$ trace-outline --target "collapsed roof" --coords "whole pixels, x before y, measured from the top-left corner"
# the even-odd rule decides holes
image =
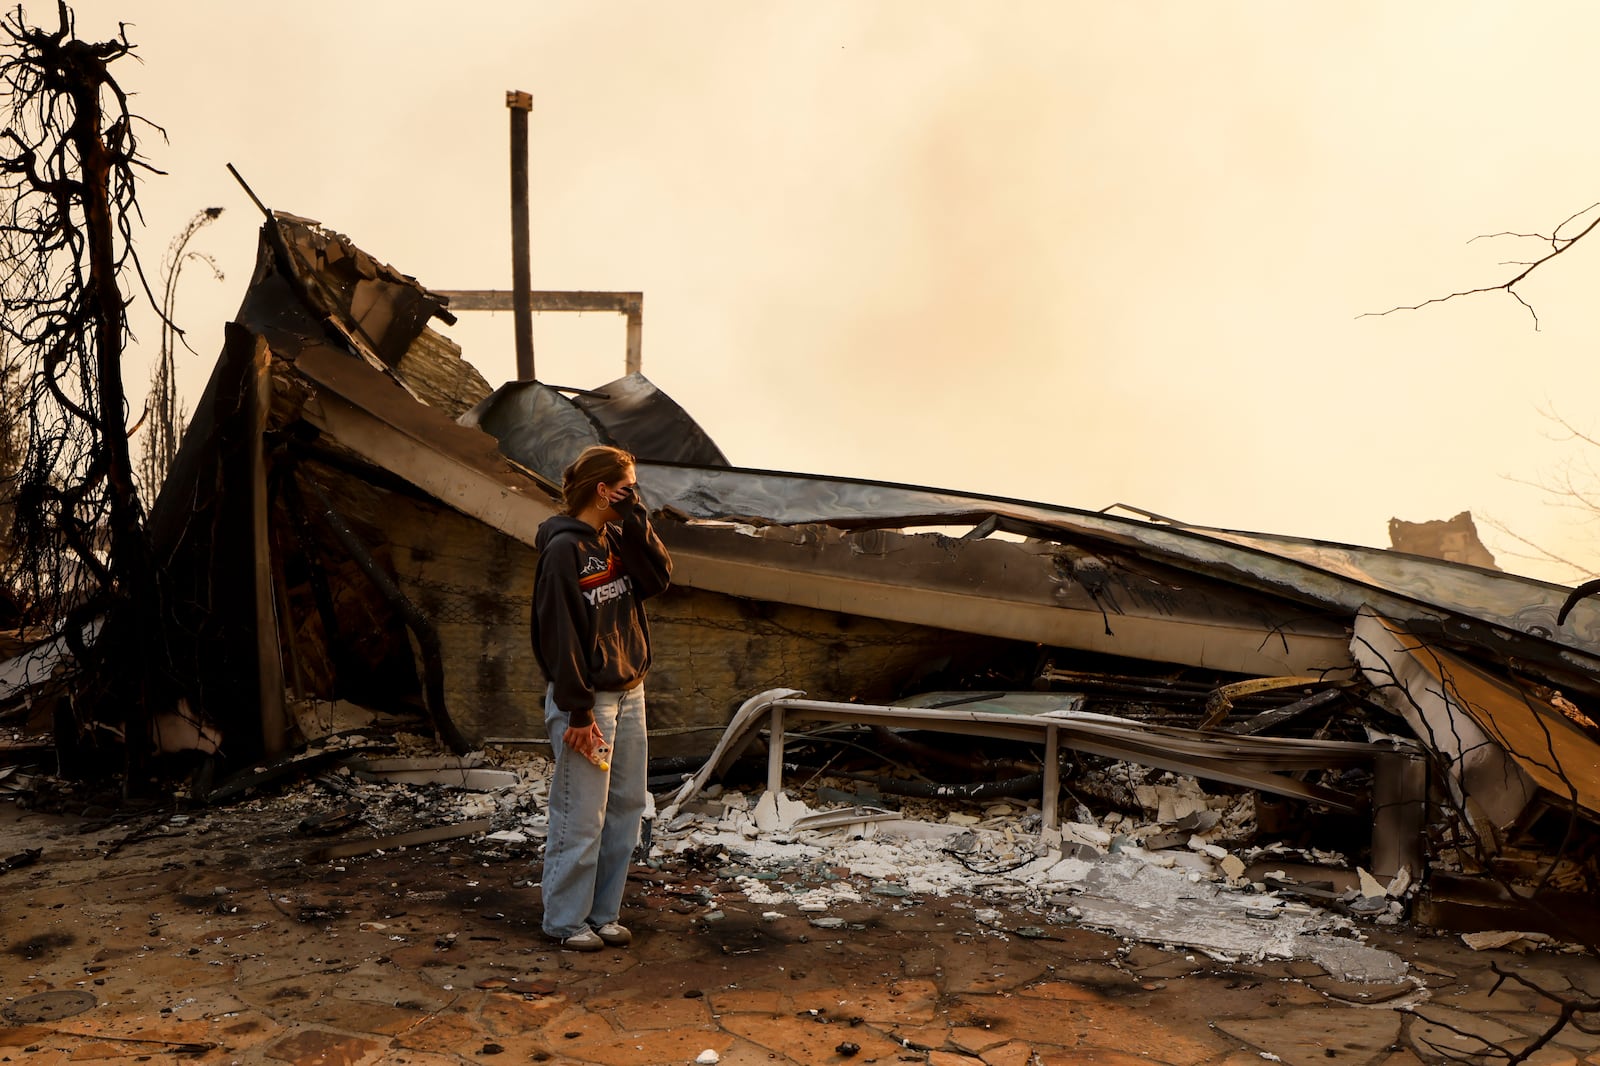
[[[1504,840],[1550,810],[1600,818],[1597,731],[1582,707],[1600,699],[1600,607],[1581,601],[1557,624],[1568,590],[1554,584],[1393,551],[1196,526],[927,487],[734,467],[690,415],[638,373],[582,391],[523,380],[493,389],[431,321],[452,321],[446,300],[317,223],[278,212],[263,225],[257,270],[150,519],[159,562],[172,574],[197,686],[189,701],[239,763],[294,746],[297,716],[334,700],[427,712],[442,740],[459,749],[536,733],[543,687],[526,637],[537,525],[558,510],[560,470],[587,443],[616,443],[638,456],[640,485],[676,562],[674,588],[653,603],[652,750],[705,756],[750,695],[781,686],[824,700],[885,705],[932,688],[1024,689],[1085,683],[1084,663],[1148,664],[1158,679],[1194,669],[1219,679],[1183,743],[1214,747],[1227,732],[1264,731],[1332,701],[1384,709],[1406,725],[1475,831]],[[1230,721],[1226,681],[1289,693],[1253,725]]]

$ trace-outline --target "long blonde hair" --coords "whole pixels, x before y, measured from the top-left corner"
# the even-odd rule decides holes
[[[622,449],[605,445],[594,445],[584,450],[564,471],[562,489],[565,514],[576,515],[594,498],[597,486],[602,483],[612,484],[620,480],[627,469],[635,466],[635,456]]]

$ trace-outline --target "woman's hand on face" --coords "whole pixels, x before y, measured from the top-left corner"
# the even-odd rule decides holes
[[[634,510],[638,503],[637,490],[637,484],[620,485],[622,486],[602,484],[600,493],[611,511],[620,514],[626,514]]]

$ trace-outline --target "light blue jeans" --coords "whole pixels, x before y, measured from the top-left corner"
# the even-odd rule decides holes
[[[648,767],[644,685],[622,692],[597,692],[593,716],[612,749],[610,771],[601,770],[561,740],[571,717],[555,705],[552,688],[547,687],[544,712],[555,764],[550,790],[547,833],[542,880],[543,932],[560,939],[618,919],[631,857],[638,842],[647,793]]]

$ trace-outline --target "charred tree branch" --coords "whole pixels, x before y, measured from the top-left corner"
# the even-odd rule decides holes
[[[1564,236],[1562,231],[1586,215],[1600,211],[1599,202],[1571,215],[1563,221],[1548,235],[1505,232],[1481,235],[1473,240],[1500,237],[1536,238],[1550,245],[1550,251],[1537,259],[1514,264],[1523,268],[1504,282],[1467,289],[1428,299],[1412,305],[1400,305],[1381,312],[1368,312],[1356,317],[1379,317],[1403,310],[1415,310],[1463,297],[1504,291],[1528,311],[1536,331],[1540,325],[1537,311],[1515,288],[1540,267],[1563,254],[1593,231],[1600,223],[1599,212],[1575,234]]]

